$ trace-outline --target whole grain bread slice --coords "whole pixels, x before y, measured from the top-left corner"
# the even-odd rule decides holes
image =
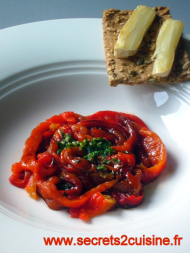
[[[169,76],[164,78],[151,76],[152,71],[154,62],[151,59],[156,47],[156,41],[159,31],[159,30],[165,19],[171,18],[170,12],[168,7],[154,7],[156,12],[156,16],[150,28],[146,34],[136,55],[123,59],[116,58],[114,55],[114,47],[117,40],[119,34],[121,30],[132,14],[133,10],[123,10],[111,9],[103,11],[103,18],[102,22],[103,28],[103,37],[104,41],[105,57],[107,68],[108,79],[111,86],[116,86],[119,84],[125,84],[132,85],[136,84],[163,83],[177,83],[186,81],[190,80],[190,63],[187,52],[185,48],[185,43],[182,37],[181,37],[176,50],[175,57],[172,69]]]

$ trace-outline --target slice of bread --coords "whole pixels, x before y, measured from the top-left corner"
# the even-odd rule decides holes
[[[136,84],[177,83],[190,80],[190,63],[187,52],[185,48],[185,43],[182,37],[181,37],[177,47],[174,61],[172,69],[169,76],[165,77],[155,77],[151,75],[153,67],[154,62],[150,59],[154,53],[156,45],[156,41],[160,28],[166,18],[171,18],[171,16],[168,7],[155,7],[156,16],[151,26],[146,34],[136,55],[123,59],[116,58],[114,55],[114,46],[117,40],[119,34],[121,30],[131,15],[133,11],[129,10],[124,10],[122,11],[114,9],[105,10],[103,13],[103,19],[102,23],[103,27],[103,37],[104,41],[105,57],[107,68],[108,79],[111,86],[116,86],[119,84],[125,84],[132,85]]]

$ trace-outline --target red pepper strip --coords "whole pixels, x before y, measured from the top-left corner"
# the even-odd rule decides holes
[[[62,113],[59,115],[63,117],[62,118],[66,121],[70,118],[74,118],[73,117],[75,118],[75,113],[71,111],[66,112]]]
[[[140,182],[134,175],[129,172],[126,173],[126,178],[128,179],[129,185],[130,183],[133,187],[133,192],[135,195],[139,193],[142,187],[141,183]]]
[[[113,187],[113,189],[112,196],[115,197],[116,200],[118,204],[123,206],[125,207],[138,205],[143,200],[144,194],[139,194],[142,190],[142,186],[139,180],[134,175],[129,172],[127,172],[126,175],[126,179],[120,182]]]
[[[71,111],[67,112],[65,112],[60,114],[59,117],[63,119],[65,121],[70,124],[74,124],[78,122],[78,120],[76,116],[78,115],[75,116],[75,113]]]
[[[44,166],[49,166],[51,165],[54,158],[54,156],[47,152],[43,152],[45,153],[39,153],[37,156],[38,161]]]
[[[56,163],[57,163],[62,167],[68,171],[68,172],[73,173],[75,174],[76,172],[76,168],[73,166],[69,164],[64,160],[66,159],[61,158],[56,152],[58,147],[56,142],[55,141],[51,141],[51,142],[48,148],[48,152],[53,155],[53,156],[55,159]]]
[[[82,184],[79,178],[75,176],[75,175],[68,172],[62,172],[61,177],[64,181],[71,183],[73,185],[72,189],[68,190],[61,191],[59,192],[63,194],[64,192],[68,195],[70,196],[71,195],[80,195],[82,191]]]
[[[86,177],[86,173],[81,172],[83,171],[77,170],[75,173],[79,179],[80,179],[85,190],[88,191],[92,189],[94,187],[91,181],[87,175]]]
[[[64,149],[61,153],[60,157],[60,161],[65,161],[69,164],[83,171],[88,171],[91,167],[90,163],[85,160],[85,159],[80,156],[82,156],[84,155],[82,150],[79,150],[79,148],[73,147],[69,149]]]
[[[144,191],[143,194],[140,196],[138,196],[132,195],[127,198],[127,204],[130,206],[135,206],[139,205],[142,201],[144,197]]]
[[[126,118],[124,122],[125,126],[121,125],[120,122],[122,120],[118,119],[117,118],[117,122],[115,122],[109,123],[108,121],[104,120],[96,120],[92,119],[94,120],[85,120],[80,122],[80,125],[82,125],[86,127],[95,127],[93,126],[108,128],[116,130],[120,132],[124,135],[127,140],[125,141],[123,145],[119,146],[115,146],[114,149],[121,151],[131,151],[134,145],[137,143],[138,139],[137,135],[131,123],[130,123]]]
[[[75,113],[75,118],[77,119],[78,123],[79,121],[87,119],[87,117],[85,116],[83,116],[79,114]]]
[[[74,175],[68,172],[64,171],[61,173],[61,177],[55,176],[53,176],[47,179],[53,184],[56,185],[60,183],[63,183],[63,180],[72,184],[73,185],[72,189],[68,190],[59,190],[60,194],[64,195],[62,194],[66,193],[70,197],[71,195],[76,197],[78,194],[79,196],[82,191],[82,184],[79,178],[78,178]]]
[[[123,115],[129,120],[132,122],[133,122],[137,124],[139,128],[148,128],[146,124],[138,117],[134,115],[130,114],[120,113]]]
[[[137,144],[138,140],[138,136],[133,125],[131,121],[130,121],[125,117],[123,115],[119,115],[115,117],[117,118],[116,119],[117,123],[122,124],[120,125],[125,126],[126,131],[129,135],[129,138],[125,141],[123,145],[119,145],[113,148],[120,151],[131,151],[136,144]]]
[[[135,156],[132,154],[125,154],[121,152],[118,152],[118,154],[114,155],[115,158],[120,160],[122,164],[129,165],[130,167],[134,167],[135,165]]]
[[[49,146],[47,150],[47,152],[51,154],[59,164],[60,160],[60,157],[56,152],[58,148],[58,147],[57,143],[53,140],[54,141],[51,141]]]
[[[53,130],[48,130],[43,133],[43,137],[46,139],[50,138],[52,136],[54,132]]]
[[[118,172],[120,168],[118,165],[118,167],[114,167],[106,164],[105,166],[111,171]]]
[[[78,198],[76,199],[70,200],[66,197],[61,195],[59,191],[57,189],[55,185],[50,182],[41,180],[37,182],[37,186],[49,196],[49,198],[55,199],[55,200],[61,204],[66,207],[71,207],[76,208],[81,206],[87,202],[92,196],[94,194],[98,192],[103,192],[113,187],[118,181],[118,179],[117,179],[101,184],[85,193]]]
[[[151,181],[157,177],[162,171],[166,166],[167,158],[167,153],[164,145],[158,135],[151,131],[146,129],[141,129],[139,132],[143,139],[142,140],[142,144],[145,149],[152,164],[152,167],[148,168],[142,165],[137,165],[136,167],[137,169],[141,169],[142,173],[142,177],[141,182],[143,183],[147,183]]]
[[[50,209],[55,210],[60,210],[64,208],[62,205],[53,199],[49,198],[48,197],[39,187],[38,189],[38,193],[41,198],[44,199],[45,203],[47,204]]]
[[[26,166],[21,162],[17,163],[14,163],[12,166],[11,170],[14,175],[19,177],[20,173],[25,171],[27,168],[27,166]]]
[[[98,129],[92,129],[91,128],[90,133],[92,137],[105,138],[112,143],[114,143],[115,139],[114,134],[109,133],[104,130]]]
[[[39,167],[38,172],[40,176],[44,178],[50,176],[52,176],[55,172],[57,168],[57,164],[56,166],[55,164],[48,167],[45,167],[40,164],[41,165],[37,167]]]
[[[37,192],[38,190],[38,193],[44,200],[48,206],[50,208],[54,210],[58,210],[63,209],[63,206],[57,202],[53,199],[48,198],[48,197],[38,186]],[[61,182],[61,179],[60,178],[56,176],[53,176],[48,178],[48,181],[50,181],[54,184],[57,184]],[[26,188],[25,188],[28,192],[31,197],[34,198],[35,198],[35,196],[32,194],[36,194],[36,197],[38,196],[35,191],[35,187],[33,191],[29,185],[29,190],[28,188],[27,190],[28,184]]]
[[[70,125],[64,125],[60,127],[54,132],[53,137],[53,139],[56,141],[61,141],[62,139],[62,132],[64,132],[66,134],[70,134],[72,135],[73,133],[71,128]]]
[[[119,182],[113,187],[113,191],[116,192],[124,193],[128,195],[135,195],[137,196],[142,188],[142,186],[139,180],[132,174],[128,171],[126,174],[126,179],[123,179],[125,180]]]
[[[77,119],[75,117],[71,117],[67,119],[67,122],[70,124],[76,124],[77,123]]]
[[[138,139],[137,135],[131,124],[131,123],[126,120],[125,121],[126,125],[125,127],[118,123],[114,122],[110,123],[105,120],[100,120],[102,121],[96,120],[83,120],[85,121],[81,121],[80,124],[87,127],[92,127],[96,126],[101,127],[113,129],[119,131],[124,135],[127,140],[125,141],[123,145],[119,146],[114,146],[113,148],[120,151],[130,151],[132,150],[134,145],[137,143]],[[128,135],[130,135],[129,139],[128,136]]]
[[[86,139],[87,138],[90,142],[93,138],[93,137],[89,135],[81,133],[74,133],[74,138],[78,140],[78,141],[82,141]]]
[[[31,198],[36,199],[37,199],[38,196],[36,190],[36,184],[34,178],[34,174],[32,174],[25,188],[25,189],[28,193]]]
[[[24,148],[23,153],[21,160],[31,171],[34,171],[36,157],[36,153],[41,142],[43,137],[43,133],[49,129],[49,127],[50,123],[46,122],[42,122],[35,128],[33,130],[29,138],[26,140]]]
[[[88,119],[96,119],[100,120],[104,119],[109,121],[110,119],[115,121],[116,120],[116,116],[120,114],[124,115],[127,118],[131,121],[136,123],[140,128],[144,127],[149,128],[146,125],[141,119],[134,115],[124,113],[120,112],[108,111],[100,111],[92,115],[88,116]]]
[[[111,125],[108,121],[104,120],[97,120],[91,119],[93,120],[84,120],[79,123],[77,124],[79,124],[86,127],[101,127],[111,129],[115,128],[114,129],[120,132],[127,138],[128,138],[128,133],[127,133],[125,128],[119,124],[115,122],[112,122]]]
[[[65,112],[58,115],[54,115],[54,116],[46,120],[48,122],[53,123],[57,123],[66,124],[71,123],[71,124],[81,121],[81,120],[87,118],[83,116],[75,113],[71,111],[68,112]]]
[[[87,191],[93,188],[95,186],[93,186],[91,181],[90,180],[86,175],[86,173],[82,171],[75,168],[66,166],[64,165],[65,166],[61,166],[67,171],[64,171],[64,173],[69,172],[69,174],[73,174],[77,176],[76,177],[82,182],[82,185],[86,190]],[[60,183],[61,181],[62,180],[58,177],[55,178],[59,178],[59,183],[57,180],[54,184]],[[56,177],[52,177],[47,180],[51,181],[49,180]],[[61,176],[61,174],[58,175]]]
[[[117,112],[109,111],[100,111],[92,115],[90,115],[86,118],[93,120],[95,119],[96,120],[107,120],[105,121],[112,123],[110,122],[115,122],[116,116],[117,115],[119,114]]]
[[[78,124],[72,125],[70,126],[73,132],[73,133],[77,133],[88,134],[90,133],[88,129],[85,127],[81,125],[80,124],[79,122]]]
[[[63,115],[55,115],[50,118],[45,121],[51,123],[57,123],[64,124],[68,123],[66,121],[62,116]]]
[[[139,205],[142,201],[144,197],[144,191],[142,191],[140,196],[131,195],[119,192],[112,192],[112,197],[114,197],[115,198],[117,203],[122,206],[126,208],[133,206],[135,206]]]
[[[135,173],[135,177],[141,182],[142,176],[142,171],[139,169],[134,169],[133,172]]]
[[[106,212],[112,208],[116,203],[115,199],[111,197],[106,195],[102,195],[100,192],[93,194],[91,198],[82,206],[78,208],[71,208],[70,207],[69,212],[72,218],[79,218],[83,220],[88,220],[94,217],[102,214]]]
[[[20,174],[20,178],[13,174],[10,176],[9,180],[11,184],[17,187],[21,188],[25,188],[29,180],[32,173],[31,171],[24,171],[24,177],[25,178],[21,179],[21,175]]]
[[[112,128],[112,129],[107,130],[109,131],[109,132],[113,137],[114,141],[112,142],[115,146],[119,146],[124,144],[124,143],[127,139],[121,132],[116,130]]]
[[[54,159],[54,156],[46,151],[47,152],[41,153],[40,152],[37,156],[38,161],[41,165],[39,171],[40,175],[43,177],[45,177],[50,176],[54,174],[57,168],[57,165],[54,161],[53,163]]]
[[[51,176],[53,177],[49,177],[48,180],[49,181],[54,184],[56,185],[57,184],[61,182],[61,179],[57,176]]]
[[[137,164],[141,164],[148,168],[152,166],[150,159],[147,157],[146,152],[147,151],[142,151],[139,149],[137,149],[136,156]],[[138,148],[143,148],[139,145],[140,147]]]

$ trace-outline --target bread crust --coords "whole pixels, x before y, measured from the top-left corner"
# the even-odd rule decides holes
[[[116,58],[114,55],[114,47],[117,40],[119,34],[121,30],[132,14],[133,10],[122,10],[122,11],[114,9],[105,10],[103,13],[103,20],[102,20],[105,57],[107,68],[108,79],[110,86],[116,86],[119,84],[125,84],[129,85],[140,84],[138,85],[146,84],[173,83],[177,83],[186,81],[190,80],[190,63],[187,52],[185,48],[185,43],[182,37],[180,39],[176,50],[175,57],[172,69],[168,77],[157,77],[151,76],[154,61],[150,60],[155,50],[156,45],[155,45],[159,30],[165,19],[171,18],[170,11],[168,7],[154,7],[156,12],[156,16],[151,26],[147,32],[136,55],[123,59]]]

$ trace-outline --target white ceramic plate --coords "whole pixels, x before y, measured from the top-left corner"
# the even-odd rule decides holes
[[[120,86],[114,88],[109,86],[104,58],[101,19],[73,19],[71,20],[60,20],[34,23],[6,29],[0,31],[0,133],[0,165],[0,243],[2,252],[20,252],[53,252],[65,252],[65,246],[45,246],[43,237],[54,237],[73,236],[76,241],[77,236],[85,237],[102,236],[108,237],[125,235],[135,237],[149,236],[168,237],[172,240],[176,234],[183,238],[180,246],[161,246],[162,252],[186,252],[189,242],[189,237],[190,186],[189,182],[190,174],[189,166],[190,162],[190,136],[189,132],[190,126],[189,120],[190,110],[190,83],[174,85]],[[76,219],[71,219],[66,211],[52,211],[41,201],[36,201],[30,198],[25,191],[10,185],[8,180],[13,163],[20,160],[24,143],[33,128],[40,122],[54,115],[70,110],[83,115],[88,115],[101,110],[112,110],[132,113],[138,116],[154,131],[159,135],[165,144],[168,152],[168,162],[167,167],[158,179],[145,188],[145,200],[141,206],[127,210],[120,209],[92,219],[89,223]],[[73,246],[66,247],[67,252],[82,251],[103,252],[109,248],[109,252],[127,252],[127,246]],[[131,252],[160,252],[160,246],[129,246]],[[184,35],[189,49],[190,36]]]

